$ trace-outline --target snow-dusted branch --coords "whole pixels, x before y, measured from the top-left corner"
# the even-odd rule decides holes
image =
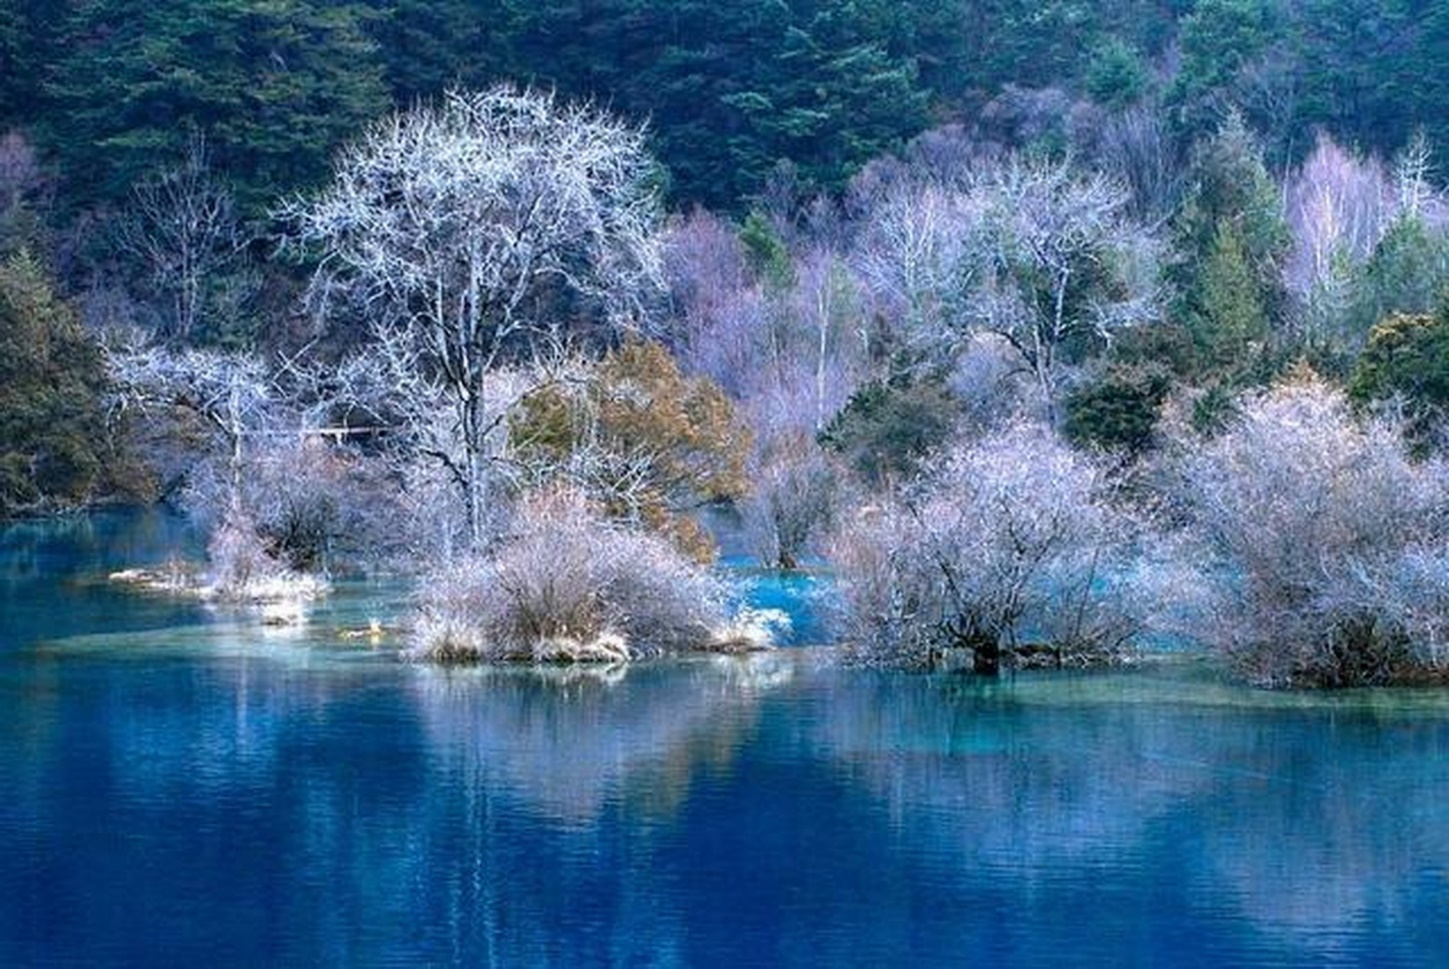
[[[473,539],[481,540],[487,476],[491,473],[487,438],[497,425],[497,409],[489,399],[489,375],[502,366],[532,357],[543,337],[565,329],[560,303],[571,300],[592,307],[613,324],[638,320],[648,295],[661,285],[661,257],[657,237],[658,203],[651,188],[653,168],[640,130],[590,106],[565,104],[548,94],[502,86],[481,92],[450,92],[438,106],[421,107],[377,124],[343,154],[330,189],[286,208],[298,245],[318,250],[321,264],[312,292],[322,302],[344,289],[368,309],[393,388],[448,402],[454,411],[461,456],[452,466],[459,476]]]

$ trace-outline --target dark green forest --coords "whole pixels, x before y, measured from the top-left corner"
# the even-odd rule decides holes
[[[1449,136],[1443,61],[1449,53],[1449,12],[1439,3],[1236,0],[1192,2],[1041,2],[746,0],[718,3],[641,0],[406,0],[353,2],[205,0],[152,4],[123,0],[73,0],[44,4],[7,0],[0,8],[0,124],[25,132],[41,153],[66,213],[124,200],[134,183],[183,158],[190,138],[206,135],[217,166],[253,215],[287,193],[319,184],[334,150],[366,120],[455,86],[478,87],[503,79],[550,87],[571,98],[592,98],[626,117],[648,121],[672,206],[738,211],[785,165],[808,191],[840,190],[861,165],[929,128],[952,122],[982,127],[989,136],[1061,151],[1063,134],[1049,119],[1023,117],[1000,99],[1006,91],[1052,89],[1115,112],[1147,103],[1170,119],[1173,137],[1186,145],[1216,127],[1229,103],[1262,133],[1275,166],[1302,159],[1319,127],[1355,150],[1392,155],[1421,128],[1437,150]]]
[[[1148,630],[1210,641],[1253,680],[1278,685],[1390,682],[1448,669],[1449,454],[1449,2],[1282,0],[1039,2],[947,0],[177,0],[0,1],[0,514],[44,513],[106,500],[169,500],[211,530],[215,582],[245,591],[258,575],[316,574],[382,560],[430,574],[418,650],[440,658],[534,655],[561,630],[591,630],[603,655],[715,637],[721,597],[701,567],[715,552],[700,509],[732,515],[765,567],[838,569],[845,636],[871,658],[929,665],[964,649],[985,672],[1025,655],[1110,656]],[[534,588],[530,567],[550,547],[597,566],[567,576],[578,596],[567,615],[538,615],[487,590]]]

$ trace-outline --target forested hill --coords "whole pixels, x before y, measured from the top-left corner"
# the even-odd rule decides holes
[[[1142,104],[1165,115],[1184,144],[1215,127],[1228,103],[1240,107],[1280,167],[1303,157],[1318,126],[1342,143],[1388,157],[1422,127],[1436,149],[1449,143],[1449,3],[1412,0],[852,0],[144,0],[0,0],[0,127],[22,130],[59,182],[62,208],[72,213],[122,198],[149,173],[178,163],[195,133],[207,136],[214,163],[244,205],[259,213],[281,195],[322,182],[332,152],[368,119],[456,84],[477,87],[504,77],[549,86],[570,97],[591,96],[623,116],[649,122],[673,206],[739,210],[783,163],[806,191],[837,189],[864,163],[930,127],[956,122],[1004,139],[1062,147],[1062,128],[1075,107],[1120,111]]]

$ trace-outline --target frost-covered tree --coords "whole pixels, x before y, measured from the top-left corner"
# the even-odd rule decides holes
[[[1153,237],[1126,217],[1127,193],[1119,185],[1100,175],[1080,176],[1064,164],[1035,164],[1012,161],[990,175],[973,189],[983,218],[967,253],[965,316],[972,329],[998,335],[1016,351],[1040,387],[1049,418],[1055,421],[1062,372],[1074,353],[1082,353],[1120,327],[1153,319],[1157,312],[1157,255]]]
[[[230,192],[211,171],[210,152],[205,140],[199,137],[192,141],[180,165],[156,174],[133,187],[131,203],[119,233],[121,247],[142,266],[148,288],[164,306],[165,331],[183,346],[201,336],[219,336],[227,320],[209,318],[224,314],[227,302],[245,301],[248,285],[244,250],[245,240]],[[241,300],[225,300],[227,288],[240,289]]]
[[[1315,378],[1302,376],[1243,401],[1238,420],[1211,443],[1191,442],[1186,449],[1184,496],[1214,557],[1201,582],[1215,605],[1197,625],[1196,635],[1217,647],[1249,678],[1268,685],[1338,686],[1389,682],[1425,670],[1443,670],[1449,659],[1449,572],[1449,478],[1441,461],[1413,462],[1407,454],[1399,427],[1387,421],[1356,421],[1343,395]]]
[[[993,673],[1037,650],[1059,660],[1110,654],[1137,628],[1121,583],[1128,574],[1122,565],[1136,528],[1110,501],[1104,469],[1067,447],[1049,429],[1019,421],[993,434],[958,445],[946,457],[939,472],[915,492],[859,511],[842,528],[834,550],[843,594],[848,635],[869,660],[895,664],[932,665],[950,650],[969,650],[976,672]]]
[[[1063,378],[1072,362],[1100,347],[1116,329],[1157,317],[1158,247],[1151,232],[1128,215],[1128,191],[1106,175],[1081,173],[1064,163],[1043,163],[1013,158],[952,179],[929,176],[909,177],[883,195],[859,240],[853,257],[881,313],[895,325],[915,351],[940,361],[950,360],[984,333],[1010,347],[1020,365],[1038,385],[1048,415],[1054,420]]]
[[[462,456],[449,468],[461,488],[472,540],[483,539],[491,457],[486,441],[498,413],[488,399],[489,373],[506,363],[531,356],[545,336],[561,334],[568,315],[585,315],[617,322],[639,317],[643,298],[657,287],[660,276],[654,165],[645,150],[643,131],[591,106],[562,103],[550,94],[501,86],[480,92],[451,91],[435,106],[422,106],[376,124],[341,155],[331,188],[288,209],[298,239],[322,254],[314,292],[325,301],[344,292],[363,308],[379,336],[407,344],[410,360],[441,387],[451,405]]]
[[[152,418],[179,421],[175,435],[205,442],[200,450],[215,456],[225,469],[219,478],[224,482],[222,503],[232,511],[241,510],[248,441],[276,430],[278,393],[274,375],[262,359],[251,354],[194,349],[174,351],[140,340],[113,340],[105,358],[115,393],[115,406],[121,410],[136,408]]]

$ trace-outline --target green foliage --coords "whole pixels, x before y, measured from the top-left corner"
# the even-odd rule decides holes
[[[69,307],[57,296],[43,268],[23,251],[0,266],[0,516],[43,503],[77,504],[95,496],[108,479],[106,429],[101,403],[106,381],[98,348],[85,334]]]
[[[1192,184],[1179,227],[1181,237],[1196,254],[1206,250],[1220,220],[1229,219],[1237,224],[1256,273],[1265,280],[1277,277],[1292,240],[1281,214],[1281,201],[1277,185],[1267,169],[1261,146],[1241,114],[1233,111],[1216,131],[1197,151],[1188,174]]]
[[[1073,0],[1043,3],[1032,0],[1004,0],[988,5],[964,4],[960,14],[972,24],[969,67],[978,85],[992,89],[1008,83],[1030,86],[1045,86],[1074,76],[1082,58],[1083,45],[1090,45],[1100,29],[1100,7],[1095,4]]]
[[[1151,445],[1161,406],[1171,386],[1168,376],[1160,370],[1124,370],[1109,371],[1101,380],[1075,391],[1066,402],[1065,434],[1072,443],[1135,455],[1147,450]]]
[[[1135,103],[1154,85],[1154,68],[1178,62],[1166,99],[1185,142],[1211,132],[1235,103],[1272,130],[1274,159],[1293,157],[1293,132],[1324,126],[1340,140],[1388,155],[1422,125],[1437,148],[1449,144],[1449,79],[1436,67],[1449,58],[1449,6],[1400,0],[993,0],[741,0],[728,4],[688,0],[186,0],[146,4],[138,0],[0,1],[0,126],[43,127],[79,204],[117,200],[142,170],[175,162],[187,138],[206,132],[249,208],[320,178],[328,153],[364,119],[441,94],[448,86],[483,87],[504,79],[535,82],[574,98],[591,96],[630,118],[651,120],[656,153],[671,172],[674,201],[739,211],[757,194],[778,162],[793,161],[807,189],[838,189],[867,160],[897,147],[938,117],[971,117],[1009,86],[1083,92],[1112,109]]]
[[[1150,79],[1148,68],[1137,51],[1119,37],[1112,37],[1095,50],[1088,65],[1085,81],[1086,90],[1097,103],[1113,109],[1125,108],[1140,100],[1148,90]]]
[[[1442,101],[1434,104],[1434,88],[1440,86],[1438,66],[1444,51],[1434,51],[1435,21],[1444,21],[1438,5],[1389,0],[1304,0],[1295,26],[1294,49],[1299,62],[1300,122],[1303,126],[1322,126],[1346,143],[1374,146],[1385,155],[1408,143],[1416,123],[1442,118]],[[1437,8],[1426,15],[1425,7]]]
[[[1222,384],[1215,384],[1207,387],[1193,398],[1189,419],[1190,426],[1197,432],[1207,437],[1212,437],[1226,430],[1239,413],[1237,399],[1230,388]]]
[[[1066,401],[1063,432],[1074,445],[1098,448],[1132,457],[1152,448],[1162,406],[1174,389],[1182,383],[1196,365],[1196,349],[1191,335],[1184,328],[1170,324],[1148,324],[1129,328],[1114,340],[1105,369],[1093,380],[1075,389]]]
[[[1240,230],[1230,221],[1224,220],[1219,223],[1213,246],[1198,271],[1197,286],[1200,311],[1191,320],[1195,341],[1215,371],[1230,371],[1260,351],[1270,330],[1258,279],[1253,272]]]
[[[74,201],[117,200],[148,171],[180,162],[192,138],[205,135],[218,167],[233,179],[243,206],[255,213],[287,192],[316,184],[326,176],[330,152],[388,106],[376,47],[362,31],[364,12],[356,5],[323,3],[318,0],[186,0],[174,3],[143,3],[136,0],[82,0],[63,24],[66,54],[51,70],[47,86],[51,107],[43,127],[50,147],[60,158]]]
[[[1422,441],[1435,423],[1449,411],[1449,316],[1442,308],[1436,315],[1396,314],[1387,318],[1373,329],[1366,347],[1356,365],[1349,384],[1349,397],[1360,404],[1400,397],[1409,406],[1410,434]]]
[[[394,103],[403,108],[453,87],[481,89],[506,78],[512,69],[509,62],[512,22],[509,0],[361,0],[373,11],[363,24],[377,45]]]
[[[1198,149],[1191,169],[1192,187],[1174,224],[1179,259],[1169,273],[1178,290],[1176,316],[1193,335],[1209,373],[1240,371],[1253,363],[1252,351],[1265,350],[1268,338],[1283,325],[1288,300],[1281,274],[1291,243],[1276,188],[1264,164],[1261,150],[1239,114],[1234,113],[1211,140]]]
[[[1396,314],[1427,314],[1434,310],[1449,281],[1449,243],[1442,233],[1432,233],[1419,216],[1405,213],[1394,221],[1377,245],[1356,279],[1349,313],[1351,329],[1361,342],[1378,322]]]
[[[821,444],[828,450],[842,455],[857,472],[873,483],[910,478],[920,470],[925,459],[947,441],[962,407],[941,378],[934,376],[913,376],[904,372],[889,379],[870,381],[856,391],[820,434]]]
[[[557,88],[568,95],[604,98],[620,113],[651,120],[655,152],[672,174],[674,200],[730,210],[760,191],[778,161],[793,160],[808,189],[840,188],[862,163],[898,146],[927,125],[927,93],[921,88],[914,60],[902,46],[907,38],[902,13],[883,1],[839,4],[791,0],[751,0],[725,5],[697,0],[606,0],[587,4],[557,0],[515,5],[512,61],[519,75]]]
[[[1262,55],[1275,38],[1272,0],[1199,0],[1180,24],[1181,65],[1168,96],[1168,103],[1174,110],[1179,127],[1191,137],[1211,130],[1236,98],[1236,86],[1243,68]]]
[[[795,280],[795,266],[788,248],[771,225],[767,217],[755,210],[750,212],[739,232],[739,240],[744,249],[747,261],[758,278],[774,291],[783,291],[791,287]]]
[[[37,120],[44,105],[42,83],[48,68],[55,62],[63,48],[59,25],[71,5],[57,0],[0,0],[0,132],[10,127],[26,127]]]

